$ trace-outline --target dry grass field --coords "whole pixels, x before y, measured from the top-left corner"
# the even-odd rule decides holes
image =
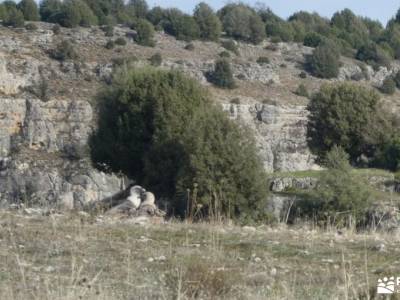
[[[161,224],[138,225],[127,219],[123,220],[77,214],[53,214],[48,216],[2,211],[0,215],[0,299],[195,299],[380,299],[375,294],[377,278],[389,275],[400,275],[400,259],[399,236],[374,232],[358,233],[351,231],[323,230],[309,226],[287,227],[283,225],[254,227],[241,227],[228,224],[189,224],[172,221]]]

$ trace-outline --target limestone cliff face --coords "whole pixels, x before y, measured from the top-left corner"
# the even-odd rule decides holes
[[[281,106],[261,104],[251,105],[224,104],[223,109],[229,114],[231,118],[247,125],[254,132],[257,144],[265,169],[270,172],[277,171],[291,171],[308,170],[316,167],[314,157],[310,152],[307,143],[306,135],[307,129],[307,109],[303,106]]]
[[[29,201],[33,203],[52,204],[61,203],[70,208],[79,206],[91,201],[98,200],[111,195],[123,188],[122,179],[114,175],[108,175],[93,169],[86,157],[81,157],[81,161],[71,160],[71,156],[88,154],[82,150],[87,146],[93,115],[92,106],[86,101],[54,101],[44,102],[39,100],[0,98],[0,109],[1,113],[0,124],[0,202],[10,202]]]
[[[97,107],[93,99],[101,85],[110,81],[112,72],[116,66],[126,61],[136,61],[136,67],[148,65],[148,59],[156,53],[161,53],[163,58],[162,68],[181,70],[204,85],[223,107],[230,118],[249,127],[255,138],[263,164],[267,171],[296,171],[316,168],[313,155],[309,151],[306,138],[307,122],[306,98],[297,96],[293,93],[301,82],[313,92],[325,81],[303,74],[304,56],[311,53],[313,49],[297,44],[273,44],[267,41],[260,45],[237,44],[239,55],[231,53],[232,69],[238,88],[232,91],[215,88],[206,81],[205,73],[213,69],[215,61],[225,49],[218,43],[194,41],[194,51],[186,50],[186,43],[162,33],[156,35],[157,45],[153,48],[138,46],[132,38],[134,34],[131,29],[121,26],[115,27],[113,39],[122,37],[128,41],[126,46],[108,50],[104,47],[110,39],[99,27],[70,29],[62,28],[57,36],[51,31],[53,24],[37,23],[38,30],[13,29],[0,26],[0,132],[0,202],[32,201],[38,203],[61,203],[69,207],[74,207],[109,196],[119,191],[125,184],[124,180],[114,174],[104,174],[91,166],[87,149],[88,139],[95,125]],[[379,85],[390,73],[386,68],[375,72],[370,67],[363,71],[352,61],[343,65],[339,80],[368,77],[372,85]],[[61,40],[69,41],[79,55],[79,60],[58,61],[51,58],[48,53],[55,49]],[[246,99],[242,104],[230,104],[234,98]],[[260,64],[256,61],[261,57],[268,57],[269,63]],[[45,90],[47,98],[39,96]],[[260,102],[277,104],[260,104]]]

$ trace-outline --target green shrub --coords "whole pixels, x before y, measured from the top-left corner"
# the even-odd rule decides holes
[[[317,77],[324,78],[335,78],[338,76],[340,64],[340,54],[336,47],[330,43],[324,43],[315,48],[312,55],[307,58],[307,67],[311,73],[313,75]]]
[[[256,44],[260,43],[265,37],[265,26],[261,19],[253,9],[246,5],[240,3],[238,4],[229,4],[224,7],[219,11],[219,15],[222,21],[223,27],[228,36],[233,38],[242,40]]]
[[[390,77],[387,77],[383,82],[380,88],[380,91],[385,94],[392,95],[395,93],[396,89],[396,84],[394,80]]]
[[[55,24],[52,28],[52,32],[56,35],[58,35],[61,31],[61,27],[57,24]]]
[[[38,29],[38,27],[33,23],[29,23],[25,25],[25,29],[32,31],[34,31]]]
[[[322,173],[316,187],[307,198],[300,202],[301,211],[303,215],[307,215],[315,220],[324,222],[325,224],[334,225],[339,227],[359,225],[365,224],[365,219],[372,202],[371,191],[369,184],[360,177],[352,173],[347,154],[342,148],[334,146],[325,159],[325,166],[329,169]]]
[[[356,58],[361,61],[363,61],[372,66],[376,69],[381,66],[389,66],[390,62],[390,58],[388,57],[387,53],[374,43],[371,42],[359,48],[356,54]]]
[[[126,38],[125,40],[123,37],[120,37],[118,38],[114,41],[115,45],[124,46],[127,44]]]
[[[50,22],[55,23],[59,21],[61,16],[62,5],[63,5],[61,1],[59,0],[43,0],[41,1],[40,2],[40,6],[39,13],[40,11],[41,20],[45,22]]]
[[[190,51],[194,51],[195,49],[195,47],[193,43],[188,43],[185,47],[186,50]]]
[[[395,172],[400,170],[400,138],[397,134],[392,138],[388,141],[382,144],[379,148],[374,158],[373,165],[375,167],[383,168]],[[399,179],[400,182],[400,176]]]
[[[114,27],[110,25],[105,25],[107,26],[102,27],[102,29],[106,37],[113,37],[114,33]]]
[[[17,28],[24,27],[24,17],[21,11],[16,8],[11,8],[7,10],[7,15],[3,21],[3,24],[6,26],[11,26]]]
[[[261,65],[265,64],[269,64],[270,63],[270,59],[268,57],[264,56],[261,56],[263,57],[259,57],[257,60],[257,63]]]
[[[335,145],[342,147],[350,156],[352,162],[356,163],[361,156],[372,157],[377,146],[381,144],[385,139],[384,135],[389,132],[387,121],[382,117],[382,113],[378,109],[379,95],[374,91],[363,87],[346,83],[335,85],[323,85],[318,93],[314,94],[308,107],[309,113],[308,133],[310,149],[322,159],[325,155]]]
[[[108,49],[112,49],[116,46],[115,45],[114,41],[110,40],[106,43],[105,48]]]
[[[276,22],[272,21],[268,21],[266,24],[266,30],[267,36],[269,36],[275,38],[279,38],[280,41],[287,42],[293,41],[294,37],[294,33],[291,24],[283,21]]]
[[[307,78],[307,73],[303,71],[299,74],[299,77],[303,79]]]
[[[305,35],[303,44],[305,45],[303,46],[313,47],[317,47],[321,44],[323,40],[323,36],[315,32],[310,32]]]
[[[271,43],[276,44],[282,42],[282,39],[281,38],[276,36],[277,37],[273,37],[270,39]],[[277,50],[277,48],[273,48],[270,50],[275,51]],[[276,50],[271,50],[274,49]],[[273,47],[272,45],[271,47]]]
[[[158,53],[154,54],[154,55],[150,57],[149,61],[151,65],[157,67],[157,66],[161,66],[162,62],[162,55],[159,53]]]
[[[99,96],[100,110],[98,129],[91,139],[91,150],[93,161],[99,165],[107,164],[113,171],[123,172],[138,183],[155,192],[157,197],[169,200],[171,205],[171,211],[178,215],[190,215],[190,211],[197,210],[200,206],[203,215],[213,217],[223,216],[230,217],[259,219],[263,217],[263,210],[267,193],[266,177],[256,152],[254,140],[244,129],[233,122],[217,107],[213,105],[206,91],[195,81],[180,73],[149,69],[125,69],[115,76],[112,85]]]
[[[135,22],[134,30],[135,29],[136,30],[136,34],[134,40],[140,45],[144,46],[153,47],[155,46],[154,35],[154,28],[152,24],[148,21],[144,19],[140,19]]]
[[[225,41],[221,41],[221,46],[227,50],[228,50],[239,56],[239,54],[240,54],[236,43],[232,40],[223,40]]]
[[[309,94],[308,90],[304,84],[299,84],[299,85],[295,92],[296,95],[304,97],[309,98]]]
[[[50,56],[55,59],[62,61],[70,59],[73,60],[78,58],[78,56],[72,43],[66,40],[64,40],[58,44],[55,49],[51,50],[50,52]]]
[[[128,57],[120,57],[114,58],[113,57],[112,62],[115,67],[120,67],[124,65],[128,66],[128,67],[139,60],[138,59],[136,56],[130,56]]]
[[[35,1],[33,0],[21,0],[17,6],[18,8],[22,13],[26,21],[39,21],[40,19],[38,8],[38,7]]]
[[[162,25],[166,33],[175,36],[179,40],[191,41],[191,40],[199,38],[200,34],[199,27],[193,17],[189,15],[183,13],[177,9],[167,9],[162,24]]]
[[[230,100],[231,105],[232,104],[239,105],[241,104],[240,98],[234,98]]]
[[[219,19],[210,6],[203,2],[200,2],[196,7],[193,15],[199,29],[201,39],[206,40],[217,41],[221,35],[222,25]]]
[[[88,27],[98,24],[98,20],[89,6],[82,0],[65,0],[62,4],[60,12],[54,16],[52,21],[56,22],[66,27],[71,27],[71,28],[79,26]]]
[[[220,59],[215,63],[215,67],[213,71],[212,71],[207,74],[207,78],[210,82],[219,87],[223,88],[232,89],[236,87],[235,81],[234,80],[230,62],[228,60],[224,59]]]
[[[144,0],[129,0],[126,9],[131,10],[135,18],[145,18],[149,10],[147,2]]]
[[[226,51],[223,51],[219,53],[219,56],[222,58],[230,58],[231,56],[230,52]]]

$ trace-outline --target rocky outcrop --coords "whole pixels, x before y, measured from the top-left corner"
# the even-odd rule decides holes
[[[34,99],[24,99],[2,98],[0,104],[0,202],[26,202],[41,204],[62,204],[69,208],[81,206],[89,202],[98,200],[111,195],[122,188],[122,179],[114,175],[108,175],[93,169],[90,164],[84,161],[80,163],[79,159],[87,157],[85,150],[91,130],[93,114],[90,104],[85,101],[65,101],[55,100],[44,102]]]
[[[271,181],[270,188],[271,191],[277,193],[277,192],[281,192],[292,189],[301,190],[310,190],[315,188],[317,184],[318,180],[317,178],[309,177],[300,178],[286,177],[277,177],[279,178],[275,178]]]
[[[249,81],[257,81],[266,84],[279,83],[280,79],[277,70],[278,66],[270,64],[266,64],[250,63],[251,62],[243,64],[233,64],[233,73],[236,78],[240,80]]]
[[[20,142],[26,145],[31,149],[42,150],[50,152],[59,151],[66,151],[85,146],[89,135],[91,131],[91,125],[93,114],[90,104],[86,101],[67,101],[53,100],[48,102],[44,102],[34,99],[24,99],[0,98],[0,152],[2,157],[7,156],[16,142]]]
[[[308,170],[316,167],[314,157],[308,148],[306,135],[307,129],[307,109],[303,106],[280,106],[261,104],[251,105],[229,104],[224,104],[223,109],[229,114],[230,118],[238,121],[248,126],[254,132],[257,144],[265,169],[270,172],[275,171],[285,171]]]

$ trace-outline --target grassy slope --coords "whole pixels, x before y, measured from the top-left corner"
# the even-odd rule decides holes
[[[0,212],[0,299],[100,299],[184,299],[197,296],[206,299],[337,299],[356,298],[374,289],[378,276],[394,274],[400,269],[400,249],[395,238],[390,235],[372,233],[365,235],[346,232],[340,235],[333,232],[311,230],[262,227],[254,231],[236,227],[201,224],[193,225],[177,223],[143,226],[119,222],[102,221],[87,217],[73,216],[28,217],[17,213]],[[384,252],[376,251],[375,247],[383,242],[386,246]]]

